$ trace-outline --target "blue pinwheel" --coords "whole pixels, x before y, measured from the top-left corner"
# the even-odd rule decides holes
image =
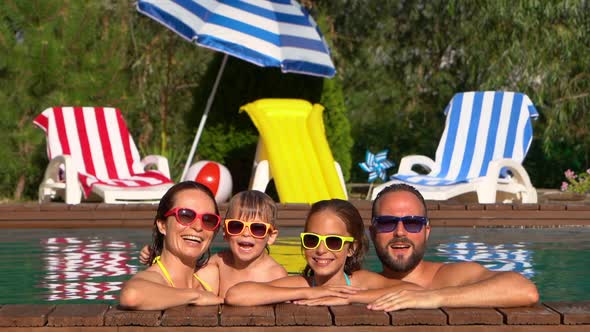
[[[362,170],[370,174],[369,175],[368,182],[373,183],[378,177],[382,180],[386,180],[386,170],[394,166],[394,163],[387,159],[388,150],[383,150],[375,154],[374,154],[367,150],[364,162],[358,163]]]

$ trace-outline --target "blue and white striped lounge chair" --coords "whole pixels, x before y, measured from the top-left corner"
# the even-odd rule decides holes
[[[434,161],[425,156],[412,155],[402,158],[398,172],[391,177],[392,181],[379,185],[373,190],[372,199],[376,198],[377,194],[387,186],[396,182],[402,182],[415,186],[427,200],[444,200],[461,195],[471,195],[476,192],[479,203],[511,202],[516,199],[523,203],[537,203],[537,194],[522,163],[530,146],[533,135],[531,119],[538,117],[538,113],[528,96],[523,93],[486,91],[458,93],[454,96],[445,110],[447,118],[445,128],[438,146]],[[419,174],[412,169],[418,165],[430,171],[428,174]]]

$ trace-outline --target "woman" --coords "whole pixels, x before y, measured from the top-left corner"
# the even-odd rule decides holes
[[[185,304],[208,305],[220,304],[224,301],[209,290],[209,281],[199,278],[195,272],[207,262],[209,255],[209,249],[211,242],[218,230],[221,220],[214,196],[208,188],[196,182],[186,181],[177,184],[170,188],[160,201],[154,223],[153,238],[151,249],[151,266],[144,271],[138,273],[125,283],[120,295],[120,305],[129,309],[146,310],[157,310]]]

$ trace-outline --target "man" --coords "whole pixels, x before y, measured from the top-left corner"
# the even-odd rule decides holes
[[[393,184],[382,191],[373,203],[370,232],[377,254],[383,265],[382,275],[416,284],[424,288],[424,290],[412,291],[407,290],[390,293],[379,298],[369,305],[369,309],[389,311],[410,308],[466,307],[504,307],[532,305],[538,301],[539,296],[535,285],[520,274],[513,272],[499,272],[491,271],[477,263],[471,262],[449,263],[428,262],[423,260],[427,240],[431,231],[427,216],[427,208],[423,197],[414,187],[404,184]]]

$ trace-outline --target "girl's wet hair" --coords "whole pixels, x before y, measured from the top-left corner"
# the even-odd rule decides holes
[[[168,190],[160,200],[156,215],[154,221],[152,236],[152,242],[150,250],[149,264],[151,265],[155,257],[161,255],[165,236],[159,231],[157,224],[157,220],[166,220],[165,214],[174,206],[177,195],[181,192],[187,190],[195,190],[203,192],[210,198],[214,205],[215,209],[215,213],[219,215],[219,210],[212,192],[205,185],[192,181],[185,181],[174,185]],[[203,255],[198,259],[196,267],[197,269],[203,266],[208,262],[210,255],[210,248],[207,248],[207,255]],[[218,227],[214,234],[215,235],[219,229]]]
[[[250,190],[244,191],[238,193],[232,197],[228,205],[228,209],[226,214],[226,218],[234,218],[246,220],[256,220],[268,223],[275,226],[277,214],[277,208],[273,199],[263,192],[255,190]]]
[[[352,256],[346,258],[344,267],[344,271],[348,276],[353,272],[361,269],[363,260],[368,248],[368,239],[366,235],[362,218],[356,207],[346,200],[336,199],[318,201],[313,204],[307,216],[304,231],[307,231],[308,223],[312,216],[323,211],[330,211],[334,213],[345,223],[347,231],[355,240],[356,247]],[[308,264],[303,271],[303,275],[308,276],[314,274]]]

